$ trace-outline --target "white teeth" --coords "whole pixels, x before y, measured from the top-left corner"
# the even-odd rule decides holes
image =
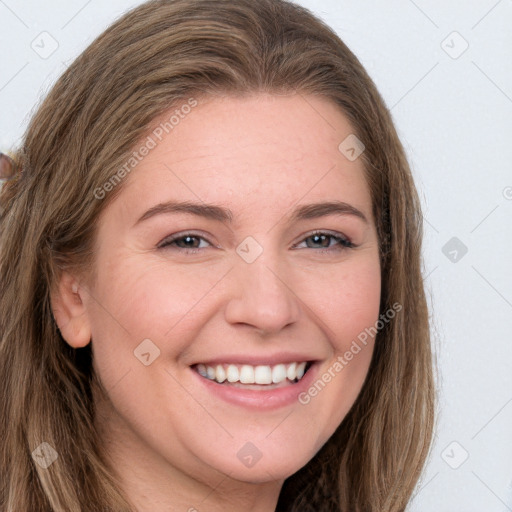
[[[303,376],[305,372],[306,364],[307,363],[303,362],[299,364],[296,369],[296,378],[300,380]]]
[[[206,368],[204,364],[200,364],[197,366],[197,370],[200,375],[204,377],[207,377],[207,372]]]
[[[199,363],[196,367],[197,372],[203,377],[221,383],[226,381],[230,383],[255,384],[261,385],[272,384],[279,384],[287,379],[290,381],[300,380],[304,376],[307,362],[294,362],[289,364],[278,364],[272,367],[268,365],[260,365],[256,366],[248,365],[242,365],[238,366],[233,364],[226,365],[218,364],[215,367]]]
[[[229,365],[227,369],[227,378],[228,382],[235,382],[239,381],[239,371],[236,365]]]
[[[246,384],[251,384],[255,383],[255,372],[253,367],[248,365],[244,365],[241,367],[240,374],[240,382]]]
[[[257,366],[255,370],[255,383],[258,384],[268,384],[272,383],[272,372],[270,366]]]
[[[272,370],[272,382],[275,383],[279,383],[283,381],[287,378],[286,367],[284,364],[277,364]]]
[[[226,373],[223,366],[221,365],[217,365],[216,370],[215,376],[215,380],[220,383],[224,382],[226,379]]]
[[[287,369],[287,378],[292,381],[296,378],[296,363],[293,363],[289,365]]]

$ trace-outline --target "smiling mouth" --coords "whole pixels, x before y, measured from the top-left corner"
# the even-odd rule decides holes
[[[252,389],[270,389],[294,384],[300,381],[312,365],[312,361],[303,361],[284,364],[278,364],[273,366],[267,365],[254,365],[219,364],[212,366],[205,364],[196,364],[191,368],[204,378],[225,386],[230,386],[247,388]]]

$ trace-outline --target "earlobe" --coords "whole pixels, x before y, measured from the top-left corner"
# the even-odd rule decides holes
[[[85,305],[82,299],[83,295],[80,291],[78,279],[67,272],[63,272],[57,285],[51,296],[51,305],[54,318],[62,336],[68,344],[74,348],[81,348],[86,346],[91,340],[91,331],[88,317]]]

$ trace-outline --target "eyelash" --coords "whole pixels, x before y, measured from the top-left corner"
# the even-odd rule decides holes
[[[335,240],[338,242],[337,246],[317,249],[321,252],[344,251],[342,250],[351,249],[357,247],[350,240],[338,233],[334,233],[327,231],[315,231],[303,239],[301,243],[310,238],[323,235]],[[186,233],[175,235],[165,239],[157,246],[160,249],[171,249],[171,244],[189,238],[201,239],[212,245],[207,239],[200,235],[192,232],[186,232]],[[202,250],[198,248],[183,248],[174,246],[174,248],[185,253],[195,254]]]

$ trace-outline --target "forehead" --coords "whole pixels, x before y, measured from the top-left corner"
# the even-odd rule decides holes
[[[341,142],[353,135],[354,131],[348,120],[334,103],[324,98],[302,95],[276,96],[260,94],[248,97],[228,97],[199,100],[195,108],[182,111],[180,116],[174,115],[179,106],[169,110],[156,120],[149,136],[156,144],[140,161],[128,178],[118,199],[126,205],[147,206],[170,200],[187,200],[229,204],[232,210],[247,215],[289,207],[298,202],[313,202],[319,200],[343,200],[367,211],[370,217],[370,198],[365,178],[362,158],[350,160],[339,148]]]

